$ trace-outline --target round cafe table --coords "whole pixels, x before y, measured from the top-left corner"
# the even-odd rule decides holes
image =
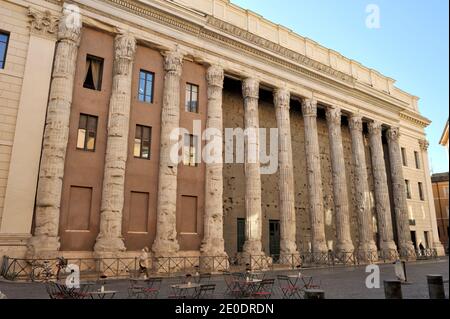
[[[171,288],[172,288],[174,292],[174,296],[180,298],[192,298],[196,295],[197,289],[201,287],[201,284],[195,283],[185,283],[187,284],[182,284],[172,285]]]
[[[113,299],[117,291],[109,290],[105,290],[103,291],[95,291],[89,292],[91,299]],[[107,297],[109,298],[106,298]]]

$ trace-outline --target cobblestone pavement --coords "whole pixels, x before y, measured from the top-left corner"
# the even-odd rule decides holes
[[[384,299],[383,280],[395,278],[394,271],[394,265],[390,264],[380,265],[381,285],[380,289],[368,289],[365,285],[365,281],[368,274],[365,271],[365,267],[348,267],[313,269],[307,269],[301,270],[303,274],[312,276],[316,282],[320,282],[323,290],[327,299]],[[448,299],[449,293],[448,279],[449,277],[449,260],[447,256],[438,260],[414,262],[407,263],[407,278],[410,283],[402,285],[402,289],[404,298],[408,298],[419,299],[428,298],[428,291],[426,279],[426,274],[442,274],[447,282],[445,285],[446,296]],[[8,282],[0,279],[0,291],[4,293],[9,298],[46,299],[48,297],[43,284],[33,283],[28,283]],[[119,291],[114,298],[127,298],[127,290],[130,283],[126,280],[115,280],[108,283],[106,289]],[[224,293],[226,288],[222,275],[212,276],[210,283],[216,283],[215,298],[229,298]],[[166,298],[171,292],[170,285],[174,283],[172,279],[164,279],[158,298]],[[279,274],[288,273],[285,271],[271,272],[266,273],[265,278],[275,278]],[[278,288],[278,282],[275,281],[273,298],[281,298],[281,294]]]

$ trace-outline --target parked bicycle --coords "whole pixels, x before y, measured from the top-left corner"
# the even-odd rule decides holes
[[[53,279],[60,280],[60,274],[61,270],[66,268],[68,264],[67,260],[63,257],[58,257],[56,263],[56,275],[53,271],[52,265],[51,265],[50,261],[46,260],[42,262],[37,261],[33,261],[30,276],[31,281],[36,282],[46,282]]]

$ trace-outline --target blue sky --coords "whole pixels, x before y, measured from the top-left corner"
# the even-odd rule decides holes
[[[431,169],[434,173],[448,171],[448,160],[445,149],[438,143],[449,115],[449,14],[449,0],[441,0],[307,0],[231,0],[232,3],[255,12],[276,23],[282,24],[296,32],[361,63],[395,79],[397,87],[420,98],[419,107],[421,113],[433,122],[426,130],[430,143],[429,153]],[[366,27],[366,7],[370,4],[376,4],[380,10],[380,29],[370,29]]]

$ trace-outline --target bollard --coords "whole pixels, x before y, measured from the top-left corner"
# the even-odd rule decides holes
[[[429,297],[431,299],[445,299],[445,293],[443,280],[443,276],[439,275],[431,274],[432,275],[427,275],[427,281],[428,285]]]
[[[324,292],[323,290],[315,289],[308,289],[306,290],[305,291],[305,299],[325,299]]]
[[[401,282],[397,280],[385,280],[384,283],[385,298],[388,299],[403,299],[402,295]]]

